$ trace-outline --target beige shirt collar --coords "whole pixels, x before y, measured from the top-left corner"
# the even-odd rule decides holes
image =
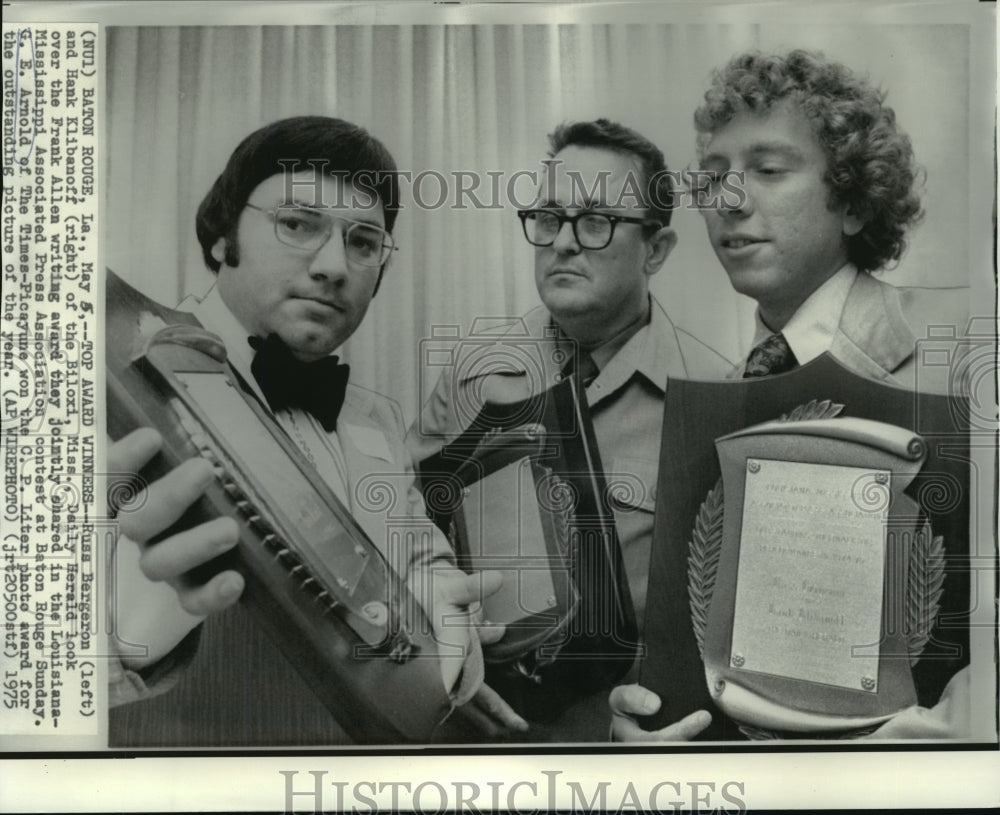
[[[806,364],[830,349],[839,326],[846,301],[858,273],[853,265],[847,264],[828,279],[807,298],[781,331],[800,365]],[[752,348],[775,332],[763,322],[758,308],[755,314],[755,332]]]
[[[625,341],[600,369],[599,373],[587,390],[592,406],[601,399],[615,392],[628,383],[636,373],[643,375],[660,393],[664,393],[669,371],[682,369],[680,353],[673,326],[662,307],[654,298],[650,297],[650,319]],[[598,360],[603,356],[597,348]]]
[[[250,334],[242,325],[221,298],[217,285],[213,285],[206,295],[200,300],[192,296],[186,298],[178,305],[178,310],[192,313],[204,327],[216,334],[222,339],[226,349],[229,362],[251,388],[264,405],[268,404],[253,375],[251,368],[254,352],[248,341]]]

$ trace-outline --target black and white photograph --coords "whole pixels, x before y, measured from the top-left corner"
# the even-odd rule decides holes
[[[16,4],[5,27],[4,198],[12,204],[4,266],[5,653],[4,765],[26,773],[5,811],[57,811],[57,792],[32,799],[49,753],[69,779],[128,777],[120,806],[283,811],[711,809],[997,805],[995,10],[978,3],[596,3],[423,4],[222,3]],[[114,806],[95,791],[90,810]]]

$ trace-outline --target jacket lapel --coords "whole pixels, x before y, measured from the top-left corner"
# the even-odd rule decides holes
[[[915,338],[903,315],[898,291],[892,286],[885,284],[866,273],[859,273],[853,285],[843,311],[840,325],[831,347],[831,353],[844,364],[864,376],[875,379],[892,379],[892,374],[914,354]]]
[[[463,388],[478,387],[476,402],[513,402],[530,397],[559,382],[564,357],[557,360],[547,349],[555,347],[551,316],[544,307],[538,307],[527,314],[523,321],[529,337],[544,340],[536,346],[529,341],[522,354],[503,355],[502,364],[498,364],[495,348],[488,344],[477,346],[460,362],[458,369],[471,372],[460,379]],[[638,370],[662,391],[669,376],[687,376],[687,367],[675,328],[655,298],[651,298],[652,312],[648,329],[641,334],[642,346],[634,336],[615,355],[600,372],[600,389],[588,389],[587,396],[591,408],[623,387]],[[508,343],[519,335],[505,335],[500,339]],[[530,372],[524,364],[529,354],[532,364]],[[573,346],[567,341],[563,351]],[[718,376],[723,374],[724,368],[719,366]]]
[[[384,475],[391,488],[403,489],[399,476],[404,471],[398,452],[394,450],[374,411],[374,406],[357,396],[351,387],[338,420],[337,433],[345,459],[351,512],[354,518],[374,542],[381,548],[386,534],[386,511],[381,501],[370,501],[363,498],[368,486],[366,476]]]

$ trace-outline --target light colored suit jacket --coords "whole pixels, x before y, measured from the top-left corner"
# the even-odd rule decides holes
[[[643,626],[659,464],[665,390],[669,378],[722,379],[733,364],[671,321],[659,303],[651,297],[651,322],[619,349],[586,390],[590,414],[607,483],[637,623]],[[555,341],[551,315],[539,306],[510,328],[472,335],[459,341],[450,356],[454,364],[445,367],[406,440],[417,463],[454,439],[469,426],[485,402],[512,403],[540,393],[557,382],[567,356],[552,353]],[[532,735],[541,740],[569,742],[606,741],[610,717],[606,690],[581,700],[549,727]]]
[[[828,352],[846,367],[861,376],[891,385],[933,393],[957,393],[966,386],[961,361],[970,348],[961,340],[968,328],[970,311],[969,290],[965,288],[944,289],[894,286],[866,273],[858,273],[849,293]],[[729,374],[733,377],[742,376],[745,361]]]
[[[829,351],[843,365],[859,375],[888,384],[929,393],[960,395],[967,392],[969,373],[961,363],[971,347],[963,339],[970,325],[970,294],[967,288],[946,289],[894,286],[866,273],[859,273],[851,288]],[[918,706],[908,709],[872,734],[871,738],[960,738],[969,735],[969,668],[963,668],[950,682],[937,706],[929,710]],[[732,374],[739,377],[743,368],[742,364]]]
[[[405,444],[405,426],[399,405],[381,394],[349,384],[337,426],[337,434],[345,457],[350,488],[350,509],[354,518],[385,555],[390,558],[389,535],[403,525],[411,532],[424,531],[426,544],[414,551],[413,557],[425,563],[435,560],[453,561],[453,553],[446,539],[426,516],[422,495],[415,486],[412,460]],[[407,573],[415,564],[408,562],[394,565],[401,574]]]
[[[962,352],[960,341],[952,345],[954,352],[947,360],[943,352],[949,338],[960,340],[967,330],[970,309],[968,289],[933,289],[914,287],[897,287],[863,273],[858,275],[849,293],[830,352],[849,369],[865,377],[908,388],[937,393],[955,392],[956,364]]]
[[[442,368],[437,382],[406,439],[414,461],[419,462],[453,440],[467,428],[485,402],[512,403],[538,394],[558,382],[565,357],[554,356],[549,350],[555,341],[551,314],[543,307],[537,307],[514,323],[488,332],[474,333],[459,342],[454,354],[454,363]],[[638,373],[660,396],[653,395],[650,405],[657,418],[662,419],[662,393],[669,377],[704,379],[721,379],[731,367],[731,363],[713,349],[685,330],[674,325],[656,299],[651,297],[651,319],[645,344],[636,348],[634,338],[608,363],[586,393],[592,413],[620,391]],[[648,437],[642,443],[648,448]]]
[[[637,619],[640,627],[643,621],[663,417],[664,392],[669,378],[722,379],[732,363],[690,334],[674,325],[655,298],[651,298],[651,322],[620,349],[586,390],[595,435],[608,486]],[[512,403],[539,394],[559,381],[566,354],[552,352],[556,348],[551,315],[539,306],[505,332],[469,336],[454,352],[455,365],[446,367],[406,439],[416,463],[433,454],[468,428],[485,402]]]
[[[209,617],[143,679],[136,671],[125,670],[118,660],[110,660],[110,700],[109,745],[160,747],[348,744],[350,740],[305,682],[258,627],[244,604],[237,604],[223,612]],[[349,383],[337,426],[337,437],[345,459],[351,515],[398,572],[404,576],[431,563],[454,564],[454,555],[446,539],[426,516],[422,496],[414,485],[411,459],[404,443],[405,427],[398,404],[379,394]],[[457,687],[451,694],[457,705],[467,700],[483,680],[483,664],[478,642],[474,642]],[[389,544],[393,539],[403,544],[397,553]]]

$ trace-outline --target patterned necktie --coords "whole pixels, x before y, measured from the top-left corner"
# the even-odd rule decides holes
[[[312,414],[320,421],[327,432],[333,431],[344,400],[350,369],[348,365],[339,363],[339,358],[333,355],[308,364],[296,359],[282,340],[274,333],[265,340],[255,336],[247,340],[256,353],[250,368],[272,411],[297,407]]]
[[[743,378],[760,377],[783,373],[792,369],[798,364],[793,352],[783,334],[779,332],[771,335],[753,348],[748,357]]]
[[[561,370],[562,377],[565,378],[572,374],[576,374],[584,388],[588,387],[596,378],[599,373],[599,370],[593,358],[589,352],[581,349],[577,354],[573,354]]]

